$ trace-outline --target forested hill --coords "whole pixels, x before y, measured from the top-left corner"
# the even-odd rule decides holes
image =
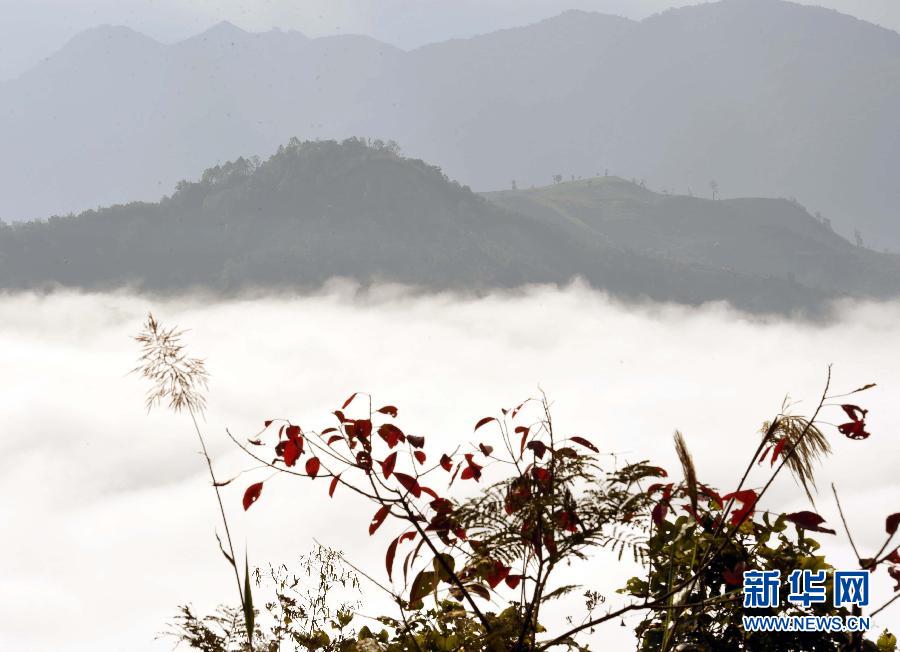
[[[0,180],[0,218],[16,221],[130,200],[150,200],[214,162],[232,160],[243,153],[269,154],[293,134],[309,141],[362,135],[396,140],[412,155],[441,165],[451,177],[480,190],[549,183],[554,174],[587,176],[605,171],[647,179],[650,185],[708,196],[714,179],[725,196],[794,197],[833,220],[836,231],[848,237],[858,228],[868,244],[900,251],[900,187],[895,176],[900,164],[900,34],[820,7],[773,0],[722,0],[669,10],[639,21],[573,10],[535,24],[403,51],[367,37],[349,35],[308,38],[297,32],[250,33],[225,23],[179,43],[164,44],[123,27],[99,27],[83,33],[17,79],[0,83]]]
[[[856,248],[827,230],[799,207],[784,201],[714,201],[658,195],[622,180],[602,178],[533,190],[477,195],[446,177],[436,166],[400,156],[392,145],[351,141],[291,142],[265,162],[242,159],[207,170],[198,182],[181,182],[172,196],[155,203],[131,203],[65,217],[0,226],[0,286],[7,289],[66,287],[105,289],[127,286],[154,291],[177,291],[199,287],[229,293],[245,289],[314,289],[332,277],[347,277],[361,282],[396,281],[427,289],[481,290],[535,283],[565,283],[576,276],[620,296],[694,303],[720,299],[757,312],[814,308],[827,298],[842,295],[890,296],[900,291],[900,267],[896,257]]]
[[[558,227],[582,241],[609,243],[641,255],[689,265],[699,265],[733,274],[786,279],[830,293],[843,293],[855,296],[889,296],[900,292],[900,255],[876,252],[850,242],[835,233],[828,218],[814,217],[800,204],[784,199],[742,198],[716,201],[688,196],[653,192],[638,184],[614,177],[601,177],[526,190],[485,193],[493,203]]]

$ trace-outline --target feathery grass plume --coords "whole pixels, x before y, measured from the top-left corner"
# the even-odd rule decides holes
[[[167,401],[170,408],[177,413],[185,410],[189,413],[207,465],[212,485],[216,495],[228,547],[227,552],[217,533],[221,551],[233,569],[245,619],[245,627],[248,639],[248,649],[253,652],[254,616],[249,581],[249,565],[245,553],[245,580],[243,584],[238,570],[231,533],[220,490],[221,483],[217,479],[205,440],[197,422],[197,416],[203,414],[207,402],[203,393],[207,389],[209,376],[203,359],[189,357],[181,340],[184,331],[174,328],[164,328],[150,312],[148,314],[142,329],[133,339],[142,345],[137,367],[131,370],[152,382],[145,401],[148,410]]]
[[[683,469],[688,495],[690,499],[692,508],[696,514],[698,499],[697,480],[695,466],[692,458],[687,448],[686,443],[681,432],[676,430],[674,434],[674,440],[676,452]]]
[[[831,447],[826,437],[814,423],[803,417],[791,415],[782,415],[773,422],[764,422],[760,431],[767,442],[774,444],[782,439],[786,439],[783,449],[787,457],[785,463],[795,479],[803,488],[808,498],[814,505],[814,499],[811,490],[816,490],[813,466],[825,456],[831,453]]]
[[[209,376],[203,359],[187,357],[181,337],[185,331],[162,327],[152,314],[149,313],[140,333],[133,338],[141,345],[141,353],[138,366],[132,371],[151,381],[152,385],[146,396],[146,404],[148,411],[168,399],[168,406],[177,413],[185,409],[194,414],[202,414],[207,404],[203,392],[207,387]]]

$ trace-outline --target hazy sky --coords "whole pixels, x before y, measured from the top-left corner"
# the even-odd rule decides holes
[[[194,355],[205,356],[212,375],[205,429],[222,478],[253,466],[223,436],[226,425],[237,434],[253,434],[265,418],[288,417],[308,429],[331,425],[328,415],[354,390],[370,391],[377,401],[400,406],[399,427],[428,437],[429,456],[468,441],[489,441],[490,432],[471,433],[475,420],[536,393],[539,384],[552,398],[556,431],[590,437],[604,452],[614,451],[633,461],[650,457],[680,477],[670,438],[675,427],[683,431],[703,481],[731,489],[757,444],[759,423],[773,415],[789,391],[805,414],[820,393],[827,363],[834,362],[835,389],[849,390],[874,380],[880,386],[854,399],[869,409],[870,440],[853,442],[828,429],[834,452],[821,472],[818,510],[833,528],[840,522],[827,483],[836,481],[858,546],[869,551],[882,544],[885,515],[897,509],[896,434],[900,426],[900,369],[886,352],[900,348],[900,304],[847,306],[845,318],[826,326],[779,321],[758,322],[725,310],[668,307],[622,308],[595,292],[573,287],[462,300],[447,296],[359,298],[339,289],[307,298],[278,297],[208,303],[191,296],[165,302],[127,295],[0,295],[0,367],[14,380],[0,395],[0,531],[4,532],[0,628],[0,649],[36,652],[158,652],[172,650],[172,640],[154,640],[179,603],[194,602],[201,610],[232,597],[232,578],[215,545],[216,509],[188,418],[143,409],[144,382],[128,374],[138,349],[131,339],[148,308],[167,322],[191,328],[186,339]],[[387,524],[371,539],[365,531],[372,509],[347,490],[328,498],[325,484],[280,477],[268,480],[261,499],[246,515],[238,505],[243,488],[264,476],[257,469],[226,487],[225,496],[238,546],[249,545],[251,563],[291,561],[312,545],[312,536],[342,549],[384,581],[383,553],[397,525]],[[600,556],[568,572],[619,602],[610,588],[620,587],[632,569]],[[786,477],[764,503],[787,512],[809,508],[800,490]],[[837,566],[852,568],[849,548],[842,537],[817,536]],[[609,649],[624,649],[629,630],[614,622],[598,631]],[[874,602],[884,602],[892,584],[883,570],[873,579]],[[875,628],[900,627],[900,608],[880,615]],[[757,467],[748,481],[758,488],[766,471]],[[826,422],[843,418],[835,406],[822,415]],[[377,593],[366,585],[368,610]]]
[[[99,24],[123,24],[164,41],[177,40],[201,31],[221,20],[229,20],[246,29],[258,31],[275,27],[299,30],[310,36],[340,33],[365,33],[403,47],[409,47],[457,36],[466,36],[531,22],[574,8],[612,13],[638,19],[669,7],[696,3],[689,0],[493,0],[30,0],[0,0],[0,79],[15,76],[58,48],[75,33]],[[830,7],[900,31],[900,2],[892,0],[801,0],[806,3]]]

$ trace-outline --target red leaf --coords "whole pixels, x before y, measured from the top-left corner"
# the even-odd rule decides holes
[[[484,417],[478,421],[474,428],[475,432],[481,427],[486,424],[492,421],[497,421],[496,417]]]
[[[887,534],[892,535],[895,533],[900,525],[900,512],[889,515],[886,519],[886,530]]]
[[[722,497],[714,490],[707,486],[703,484],[698,484],[701,493],[705,495],[711,500],[719,504],[719,505],[723,505]]]
[[[392,418],[396,418],[398,414],[398,410],[396,406],[388,405],[382,407],[377,410],[377,412],[382,414],[386,414],[392,417]]]
[[[862,440],[868,438],[872,434],[865,430],[865,421],[854,421],[839,425],[838,428],[839,432],[850,439],[857,440]]]
[[[415,532],[406,532],[393,540],[388,547],[385,560],[386,562],[386,567],[389,579],[392,579],[392,568],[398,544],[403,542],[405,540],[411,540],[415,538],[416,534]]]
[[[370,537],[379,528],[389,514],[390,509],[390,505],[384,505],[375,514],[369,526],[369,531]]]
[[[332,435],[327,441],[327,445],[331,446],[334,443],[343,439],[343,435]]]
[[[651,513],[652,520],[658,527],[663,521],[668,511],[668,501],[662,500],[654,506],[654,507]]]
[[[273,423],[273,420],[268,420],[264,421],[264,427],[267,428]]]
[[[346,399],[342,406],[342,409],[346,409],[348,406],[355,398],[358,394],[358,392],[354,392],[348,399]]]
[[[263,442],[259,439],[248,439],[248,443],[252,445],[258,446],[262,446]]]
[[[350,439],[356,438],[364,442],[368,441],[371,435],[372,427],[371,421],[367,419],[360,419],[356,420],[351,420],[345,424],[345,432]]]
[[[761,465],[769,456],[769,452],[772,448],[770,446],[766,446],[761,453],[759,457],[758,464],[759,465]]]
[[[547,445],[540,441],[531,441],[525,446],[530,450],[532,450],[538,459],[542,459],[547,450]]]
[[[844,411],[852,421],[838,426],[839,431],[850,439],[859,440],[868,438],[871,435],[865,429],[865,418],[867,414],[867,410],[863,409],[858,406],[849,404],[841,405]]]
[[[385,479],[388,479],[393,472],[395,465],[397,456],[397,452],[395,451],[388,456],[381,464],[382,472]]]
[[[733,499],[741,503],[742,507],[732,513],[731,522],[733,527],[744,521],[746,517],[752,515],[755,510],[755,505],[758,498],[756,492],[750,489],[732,493],[722,496],[722,501],[727,501]]]
[[[859,421],[864,420],[867,414],[867,410],[863,409],[856,405],[849,404],[845,404],[840,406],[852,421]]]
[[[900,566],[889,566],[888,569],[888,573],[892,579],[894,579],[897,583],[893,590],[896,592],[900,591]]]
[[[599,453],[599,449],[592,443],[588,440],[582,437],[578,436],[574,436],[570,438],[572,441],[581,445],[596,453]]]
[[[421,436],[407,435],[407,441],[412,447],[417,448],[422,448],[425,443],[425,438]]]
[[[511,589],[515,589],[519,584],[522,578],[522,575],[508,575],[505,580],[506,585]]]
[[[527,401],[521,403],[514,408],[513,409],[510,416],[514,419],[519,411],[522,409]]]
[[[421,488],[415,477],[402,473],[395,473],[394,475],[398,482],[410,493],[417,498],[421,497]]]
[[[821,526],[826,520],[816,513],[809,511],[802,511],[786,515],[786,520],[796,524],[800,528],[808,530],[832,534],[836,534],[835,531]]]
[[[482,453],[485,457],[489,457],[493,451],[493,447],[480,442],[479,448]]]
[[[246,489],[243,498],[243,507],[245,511],[248,510],[251,505],[257,501],[260,496],[263,485],[264,483],[260,482],[251,485]]]
[[[545,483],[549,482],[551,478],[551,474],[546,468],[538,467],[534,467],[532,470],[532,475],[537,481],[541,483]]]
[[[436,492],[430,488],[425,486],[421,486],[420,488],[422,493],[428,494],[432,497],[437,500],[440,499],[440,498]]]
[[[329,497],[333,497],[335,491],[339,482],[340,478],[340,473],[332,478],[329,488]]]
[[[491,589],[495,589],[500,582],[506,579],[510,572],[510,567],[503,565],[500,561],[495,561],[492,569],[486,574],[485,579],[488,583]]]
[[[432,509],[441,514],[445,514],[451,512],[453,508],[453,503],[447,499],[439,497],[429,503]]]
[[[414,456],[417,461],[421,464],[424,464],[427,458],[426,459],[426,454],[422,451],[416,450],[418,451],[414,451]]]
[[[483,467],[475,462],[471,453],[468,453],[464,455],[467,466],[462,472],[460,476],[462,480],[473,479],[479,482],[481,475],[481,471]]]
[[[387,443],[390,448],[394,448],[399,442],[406,440],[406,437],[400,429],[391,424],[384,424],[379,427],[378,432],[379,436]]]
[[[445,471],[450,472],[452,468],[452,460],[447,454],[443,454],[440,460],[440,465]]]
[[[554,533],[551,531],[545,534],[543,540],[544,545],[551,554],[554,555],[558,552],[557,546],[555,540]]]
[[[524,452],[528,435],[529,435],[530,427],[519,426],[515,428],[515,433],[521,433],[520,457]]]
[[[307,474],[313,478],[315,478],[319,472],[321,463],[319,459],[315,457],[308,459],[305,465],[305,469]]]
[[[296,441],[302,433],[300,427],[295,425],[290,425],[286,427],[285,433],[289,440]]]
[[[787,443],[788,438],[783,436],[775,446],[772,453],[770,466],[774,466],[775,462],[776,462],[779,455],[782,451]]]
[[[554,522],[562,529],[569,532],[576,532],[577,528],[578,518],[574,511],[567,509],[559,510],[553,514]]]
[[[283,460],[286,466],[293,467],[301,453],[300,449],[295,442],[290,440],[286,442],[283,452]]]

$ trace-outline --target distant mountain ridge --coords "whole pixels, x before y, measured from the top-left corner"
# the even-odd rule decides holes
[[[393,144],[348,141],[290,142],[264,163],[243,158],[207,170],[197,182],[180,182],[175,193],[157,203],[136,202],[38,222],[0,224],[0,288],[12,290],[72,287],[95,290],[129,287],[152,292],[179,292],[200,289],[228,294],[248,290],[313,290],[337,276],[363,283],[398,282],[425,290],[485,291],[537,283],[566,284],[578,278],[620,297],[696,304],[722,300],[754,312],[822,312],[829,299],[844,296],[888,298],[900,294],[900,257],[852,246],[795,204],[779,200],[708,200],[657,194],[622,179],[601,177],[541,188],[476,195],[423,161],[401,157]]]
[[[554,174],[590,176],[604,171],[645,180],[652,187],[710,195],[709,182],[717,180],[723,196],[793,197],[832,220],[839,232],[849,236],[857,227],[871,246],[900,249],[900,186],[895,179],[900,162],[900,34],[828,10],[773,0],[727,0],[663,12],[640,22],[583,12],[569,12],[537,24],[403,51],[366,37],[345,36],[310,39],[296,32],[247,33],[227,24],[177,44],[164,45],[120,28],[101,28],[77,37],[59,53],[13,81],[0,83],[0,146],[7,155],[0,162],[5,191],[0,196],[0,218],[24,219],[138,198],[155,200],[176,182],[215,161],[231,160],[243,154],[271,152],[293,135],[306,139],[358,136],[397,140],[411,156],[439,163],[451,176],[480,190],[548,183]]]

